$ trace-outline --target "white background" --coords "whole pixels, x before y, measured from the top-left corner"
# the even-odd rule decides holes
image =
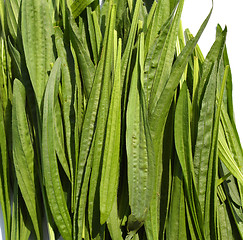
[[[242,60],[243,56],[243,13],[242,15],[243,7],[243,0],[214,0],[214,9],[210,20],[199,42],[199,45],[205,57],[215,39],[216,27],[219,22],[222,28],[227,24],[228,32],[226,42],[229,56],[233,79],[233,101],[236,124],[242,143],[243,141],[242,105],[243,103],[243,78],[242,74],[243,66]],[[195,35],[201,24],[209,12],[212,4],[211,0],[185,0],[184,8],[182,16],[182,20],[183,28],[189,28],[193,35]],[[4,239],[3,221],[0,207],[0,240]]]

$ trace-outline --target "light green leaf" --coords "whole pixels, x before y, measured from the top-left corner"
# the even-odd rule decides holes
[[[92,171],[90,181],[89,199],[88,214],[89,222],[91,230],[91,235],[93,238],[98,235],[103,235],[103,228],[100,216],[100,194],[99,194],[101,174],[101,165],[105,154],[104,150],[105,142],[105,137],[107,133],[107,125],[109,108],[111,96],[111,75],[112,67],[114,64],[113,60],[114,58],[114,34],[116,14],[116,6],[110,4],[110,14],[108,23],[109,23],[105,36],[104,44],[105,44],[104,51],[104,69],[102,81],[101,93],[99,103],[97,118],[95,134],[94,145],[94,154],[93,158]]]
[[[0,103],[0,150],[1,148],[0,155],[1,170],[0,175],[0,202],[3,215],[4,222],[5,236],[8,240],[10,238],[10,234],[11,228],[10,223],[11,225],[11,215],[10,194],[10,177],[9,173],[10,169],[9,168],[7,148],[7,144],[5,128],[3,110],[3,109]]]
[[[191,140],[190,119],[190,110],[191,106],[188,89],[187,88],[186,82],[184,82],[181,89],[176,108],[175,117],[175,128],[174,132],[175,136],[175,145],[177,153],[181,166],[185,183],[185,189],[188,206],[190,214],[190,218],[192,219],[193,223],[193,227],[195,232],[194,234],[200,239],[204,239],[203,229],[200,209],[198,206],[198,198],[195,193],[195,189],[194,184],[195,180],[193,163],[192,152]]]
[[[93,0],[76,0],[72,3],[71,8],[72,14],[74,18],[76,18],[83,12],[85,8],[91,4],[91,3],[95,1]]]
[[[171,203],[169,213],[166,230],[166,235],[168,239],[180,240],[181,239],[187,239],[186,218],[185,196],[184,190],[183,187],[183,176],[182,172],[178,158],[175,158],[172,187],[172,192]]]
[[[120,227],[118,213],[117,199],[115,199],[113,205],[112,204],[112,209],[109,216],[107,220],[107,226],[110,234],[112,238],[112,239],[121,240],[123,239],[122,234]]]
[[[21,19],[21,27],[23,42],[24,52],[27,66],[32,84],[38,104],[39,109],[40,111],[45,89],[48,78],[48,74],[51,69],[51,65],[54,61],[53,46],[52,38],[53,32],[52,23],[51,19],[50,14],[46,0],[22,0]]]
[[[89,98],[89,97],[93,83],[96,70],[94,65],[91,59],[90,53],[87,46],[84,42],[81,36],[80,32],[76,23],[73,19],[70,19],[70,35],[71,41],[73,46],[78,60],[82,78],[83,83],[85,92],[86,93],[86,97]]]
[[[20,0],[10,0],[5,2],[6,6],[6,11],[7,21],[8,29],[11,35],[14,40],[15,42],[17,38],[18,33],[19,35],[20,28],[18,24],[19,20],[20,6]]]
[[[144,44],[143,33],[141,33],[140,42],[135,65],[132,76],[130,89],[128,99],[128,103],[126,115],[126,144],[128,168],[129,204],[131,208],[131,214],[128,219],[128,228],[132,235],[142,226],[147,216],[154,187],[155,171],[155,165],[153,147],[148,124],[148,120],[146,110],[147,109],[143,89],[143,77],[144,69],[143,71],[144,59]]]
[[[72,228],[71,219],[69,214],[62,187],[56,156],[55,147],[55,143],[54,134],[55,128],[53,114],[55,110],[55,102],[57,101],[58,89],[59,84],[60,80],[61,60],[57,59],[54,65],[46,88],[44,100],[43,115],[42,143],[42,163],[44,179],[44,182],[47,194],[47,197],[53,218],[62,236],[66,240],[72,240]]]
[[[12,122],[13,149],[13,156],[15,169],[18,182],[21,192],[29,213],[36,233],[37,239],[41,239],[42,232],[41,227],[41,218],[39,210],[40,206],[38,205],[37,192],[38,185],[37,185],[35,177],[35,162],[34,151],[33,147],[30,133],[31,129],[29,129],[28,122],[25,110],[26,98],[25,88],[21,82],[16,78],[14,82],[13,95]]]
[[[121,40],[120,38],[117,55],[117,60],[115,68],[115,73],[113,87],[110,104],[105,137],[104,153],[103,158],[101,179],[100,188],[100,200],[101,224],[105,223],[110,214],[114,200],[117,194],[118,188],[119,169],[120,141],[121,115],[121,86],[120,82],[121,64]]]

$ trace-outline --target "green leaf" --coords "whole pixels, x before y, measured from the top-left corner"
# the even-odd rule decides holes
[[[125,79],[125,78],[128,73],[127,73],[130,63],[132,55],[132,51],[135,38],[135,36],[137,28],[139,13],[141,6],[141,0],[137,0],[136,3],[132,19],[132,22],[129,33],[129,36],[126,42],[126,46],[122,56],[122,65],[121,70],[122,68],[121,79],[122,83],[121,81],[122,86],[124,85],[124,81],[126,85],[127,83]],[[127,87],[125,84],[125,92]]]
[[[45,89],[48,78],[48,74],[51,69],[51,63],[54,63],[53,44],[52,39],[53,31],[50,14],[46,0],[22,0],[21,28],[23,41],[24,52],[27,66],[32,84],[38,104],[40,110],[43,99]]]
[[[103,44],[103,48],[104,54],[102,54],[95,73],[93,86],[91,90],[87,105],[83,123],[81,136],[79,158],[76,168],[75,191],[75,196],[76,200],[75,204],[74,223],[74,235],[78,240],[82,236],[84,219],[85,215],[85,211],[89,184],[91,172],[91,168],[93,163],[94,145],[96,137],[95,138],[96,133],[98,113],[98,109],[100,106],[101,91],[104,79],[105,77],[105,88],[109,82],[109,85],[111,66],[111,53],[113,50],[113,46],[108,46],[108,36],[109,28],[107,28],[107,32],[104,39]],[[95,193],[96,187],[93,189],[91,189],[91,193],[90,198],[92,200],[89,212],[89,221],[92,221],[93,209],[93,199],[95,198],[97,203],[98,192]],[[103,94],[103,103],[102,110],[107,108],[108,112],[107,95],[108,88],[106,88]],[[103,140],[100,140],[100,144],[97,140],[99,146],[96,153],[99,158],[100,151],[102,146]],[[94,173],[93,178],[96,178],[99,170],[99,161],[101,160],[96,158],[96,164],[98,161],[98,171],[96,167],[96,173]],[[100,225],[100,216],[96,217],[97,225],[95,229],[99,229]],[[109,32],[112,36],[114,33],[114,22],[113,24],[112,31]],[[99,206],[95,206],[96,213],[99,214],[98,210],[100,209]],[[109,56],[107,59],[107,49],[109,47]],[[104,134],[100,134],[99,138],[104,138]],[[110,36],[110,38],[113,42],[113,37]],[[104,131],[104,129],[99,129],[99,131]],[[96,185],[97,184],[94,180],[93,184]],[[103,112],[104,115],[108,113]],[[100,113],[102,118],[103,118],[102,114]],[[83,204],[79,204],[80,201]],[[101,125],[102,127],[105,125]]]
[[[149,102],[151,94],[151,90],[154,82],[155,81],[155,77],[157,73],[162,66],[160,65],[164,64],[162,60],[161,61],[161,56],[164,50],[165,41],[171,26],[172,15],[166,22],[161,29],[160,33],[155,40],[152,46],[148,49],[148,53],[146,54],[145,67],[144,85],[144,89],[146,97],[146,100]]]
[[[231,223],[232,219],[230,219],[231,215],[228,210],[225,202],[221,203],[218,203],[217,212],[218,227],[219,239],[239,239],[239,236],[238,238],[234,238],[234,235],[237,235],[235,234],[233,234],[232,227]],[[219,200],[217,201],[219,202]]]
[[[195,38],[188,42],[187,44],[175,61],[173,66],[171,72],[166,80],[164,78],[165,83],[162,89],[160,89],[160,94],[155,88],[156,94],[159,97],[158,100],[154,106],[154,110],[149,109],[149,114],[148,116],[150,129],[155,151],[157,164],[157,168],[159,171],[156,178],[157,178],[154,191],[154,196],[153,203],[151,203],[151,212],[150,214],[153,219],[154,223],[152,229],[155,231],[157,225],[156,221],[157,217],[153,217],[158,214],[158,197],[156,197],[158,191],[160,191],[161,171],[161,153],[162,143],[161,141],[166,121],[175,92],[175,90],[178,85],[182,75],[184,71],[189,57],[208,22],[211,15],[212,9],[201,26]],[[183,9],[179,8],[179,12]],[[179,19],[177,19],[178,23],[179,25]],[[184,4],[181,1],[180,4]]]
[[[109,111],[106,130],[104,146],[104,153],[103,158],[101,178],[100,189],[100,210],[101,214],[100,218],[100,223],[104,224],[109,216],[112,209],[113,203],[118,191],[119,166],[120,144],[121,113],[121,84],[120,77],[121,69],[121,39],[119,39],[119,43],[117,55],[117,59],[115,69],[115,73],[110,105],[109,107]]]
[[[157,69],[156,70],[155,79],[154,79],[150,97],[149,104],[149,114],[152,115],[156,107],[157,103],[159,100],[161,93],[164,89],[169,78],[172,66],[175,50],[176,41],[179,28],[180,18],[182,11],[184,1],[180,1],[178,8],[172,23],[170,27],[170,29],[166,37],[165,43],[164,43],[162,52],[161,53]]]
[[[183,187],[183,176],[179,161],[177,157],[175,157],[173,176],[172,189],[171,205],[170,205],[166,231],[166,236],[170,239],[180,240],[181,239],[187,239],[186,215],[185,199],[185,195]]]
[[[79,157],[78,161],[76,165],[75,176],[76,176],[75,181],[75,218],[77,217],[75,221],[79,219],[78,224],[79,225],[78,229],[74,228],[75,234],[76,237],[76,233],[77,229],[80,237],[82,231],[83,225],[83,216],[84,212],[82,212],[85,208],[87,193],[84,189],[88,188],[90,172],[92,170],[90,169],[92,161],[87,159],[90,159],[91,145],[93,141],[95,129],[95,124],[97,116],[97,112],[99,101],[101,85],[101,81],[103,73],[104,63],[104,58],[99,64],[97,68],[96,74],[94,80],[94,82],[87,105],[86,112],[83,123],[80,144],[80,148]],[[83,202],[79,206],[79,201]],[[78,217],[77,214],[82,215]]]
[[[79,131],[78,126],[81,127],[78,123],[82,123],[82,115],[78,114],[82,111],[81,107],[82,103],[82,96],[81,89],[81,84],[79,76],[79,71],[77,71],[78,66],[76,56],[72,51],[69,46],[64,43],[63,34],[60,28],[55,27],[55,37],[58,56],[62,61],[62,110],[64,123],[65,135],[65,145],[67,149],[67,153],[68,161],[70,168],[71,179],[72,187],[72,210],[74,210],[74,174],[76,158],[78,157],[78,153],[77,146],[79,142],[79,139],[77,139],[77,135],[79,135]],[[74,102],[77,98],[78,103]]]
[[[12,212],[11,233],[11,239],[18,240],[28,240],[30,236],[33,226],[31,222],[30,216],[26,210],[26,207],[20,192],[17,181],[16,176],[13,177],[14,184],[13,182],[13,199]]]
[[[97,234],[102,235],[103,228],[100,224],[100,209],[100,195],[99,193],[101,177],[101,168],[105,152],[104,150],[105,144],[105,137],[107,133],[107,125],[109,108],[111,96],[111,76],[112,66],[114,66],[113,58],[114,44],[114,33],[116,14],[116,5],[110,5],[110,15],[108,23],[109,23],[105,36],[104,45],[105,43],[104,54],[104,69],[102,81],[101,93],[99,103],[97,118],[95,134],[94,145],[94,154],[93,158],[92,171],[90,180],[89,201],[88,211],[91,236],[94,238]]]
[[[151,128],[151,132],[153,140],[156,139],[157,142],[160,137],[163,130],[164,126],[170,107],[174,94],[175,90],[179,83],[182,74],[183,74],[188,58],[192,52],[196,44],[207,24],[211,15],[212,9],[201,26],[197,34],[193,39],[188,42],[183,50],[176,60],[171,71],[171,73],[164,87],[162,92],[160,93],[160,97],[155,107],[154,111],[149,114],[149,121]]]
[[[11,35],[14,40],[15,42],[16,40],[20,30],[20,27],[18,23],[19,22],[20,4],[21,1],[19,0],[8,0],[10,1],[6,1],[6,11],[7,21],[8,29]]]
[[[37,192],[38,186],[35,177],[35,162],[34,151],[32,143],[31,136],[28,121],[25,110],[26,100],[26,96],[25,89],[22,83],[16,78],[14,82],[13,95],[12,120],[13,151],[13,157],[16,174],[19,186],[24,200],[29,213],[36,233],[37,239],[42,239],[41,218],[39,210],[40,208],[37,197]]]
[[[215,120],[213,124],[212,141],[209,160],[208,164],[207,185],[206,193],[205,198],[205,210],[204,214],[205,234],[206,238],[217,238],[216,211],[216,191],[218,175],[218,144],[220,115],[224,92],[227,76],[228,73],[226,68],[226,71],[222,81],[219,98],[216,112],[215,113]],[[221,33],[225,38],[226,30]],[[222,52],[224,47],[223,43]],[[218,62],[221,60],[218,58]],[[224,38],[223,42],[226,40]],[[216,81],[218,79],[215,77]],[[217,89],[217,82],[216,86]],[[206,96],[206,91],[205,94]]]
[[[215,118],[216,98],[216,81],[217,69],[215,65],[210,75],[208,84],[202,102],[202,106],[200,112],[200,116],[198,124],[197,137],[195,149],[194,159],[195,177],[195,185],[198,192],[199,199],[202,209],[204,215],[205,201],[205,196],[207,185],[207,180],[208,182],[207,175],[209,170],[208,168],[209,162],[209,158],[211,153],[212,141],[212,136]]]
[[[72,14],[74,18],[77,18],[83,11],[83,10],[93,2],[95,1],[93,0],[76,0],[72,3],[71,8]]]
[[[220,123],[219,128],[219,135],[218,139],[219,149],[219,155],[220,159],[228,169],[233,176],[243,185],[243,175],[239,168],[237,163],[234,159],[233,155],[229,148],[224,135],[222,126]]]
[[[55,109],[54,114],[55,114],[54,118],[55,132],[54,130],[55,145],[56,153],[58,157],[60,163],[66,175],[70,181],[70,182],[72,181],[70,173],[70,169],[68,160],[66,157],[64,141],[63,124],[62,120],[61,107],[58,101],[57,100],[55,107]]]
[[[8,240],[10,237],[10,233],[11,225],[10,227],[11,221],[11,215],[10,194],[10,174],[9,176],[10,167],[8,161],[7,144],[5,128],[3,110],[3,109],[0,103],[0,156],[0,161],[1,165],[0,172],[0,202],[3,215],[4,222],[5,236]]]
[[[81,37],[78,27],[73,19],[70,19],[70,35],[71,41],[73,46],[78,60],[82,78],[83,83],[87,99],[89,97],[93,83],[96,70],[94,65],[91,59],[90,53],[87,46],[86,45]]]
[[[91,7],[87,7],[87,13],[88,25],[90,40],[92,49],[92,53],[94,60],[95,65],[97,65],[98,60],[100,51],[100,47],[101,47],[100,43],[101,40],[99,39],[101,34],[99,27],[99,24],[98,26],[96,21],[96,26],[94,20],[98,21],[98,19],[94,19],[93,20],[93,16],[94,16],[98,17],[95,15],[95,12],[91,12]]]
[[[219,129],[219,136],[223,134],[223,139],[218,138],[220,139],[219,140],[223,141],[223,144],[219,142],[219,151],[220,157],[225,158],[227,164],[227,161],[230,166],[227,167],[237,174],[239,178],[240,177],[241,174],[237,173],[239,167],[239,169],[242,174],[243,169],[242,170],[243,163],[242,161],[243,153],[239,137],[235,126],[232,122],[225,106],[223,105],[222,104],[221,111],[221,121],[223,129]],[[243,201],[242,195],[243,193],[243,189],[242,185],[238,182],[237,186],[238,185],[241,198],[241,204]],[[232,167],[231,162],[233,162],[233,166],[237,163],[237,169],[236,167]],[[226,139],[227,145],[225,142]]]
[[[204,239],[201,215],[200,209],[198,206],[198,198],[195,192],[195,181],[193,161],[192,152],[191,140],[190,119],[190,110],[191,106],[188,89],[187,88],[186,82],[184,82],[181,89],[176,108],[175,117],[175,128],[174,132],[175,136],[175,145],[178,156],[181,166],[183,174],[185,185],[185,189],[188,206],[191,217],[193,222],[193,226],[196,236],[198,236],[198,239]]]
[[[130,89],[128,99],[126,118],[126,148],[127,152],[129,199],[129,204],[131,208],[131,214],[128,219],[128,229],[135,234],[138,229],[142,226],[146,218],[149,208],[154,186],[155,172],[155,165],[153,147],[147,118],[145,98],[143,90],[143,77],[144,69],[143,71],[144,59],[144,44],[143,33],[141,33],[140,40],[140,44],[135,65],[132,76]]]
[[[112,238],[112,239],[121,240],[123,239],[122,234],[120,227],[118,214],[117,203],[117,199],[115,199],[113,205],[112,204],[112,209],[109,216],[107,220],[107,226],[110,234]]]
[[[160,0],[156,6],[155,12],[151,21],[151,23],[148,29],[145,42],[145,56],[146,56],[149,50],[154,43],[154,42],[156,38],[160,33],[159,33],[163,26],[167,21],[169,18],[171,14],[170,9],[170,4],[169,0]]]
[[[57,100],[59,81],[60,83],[60,78],[61,60],[57,59],[55,63],[51,72],[49,80],[47,84],[44,100],[43,115],[42,143],[42,163],[44,179],[45,189],[46,187],[47,196],[52,215],[57,226],[62,236],[66,240],[72,239],[72,226],[70,217],[64,195],[63,191],[56,157],[54,133],[55,129],[53,114],[55,110],[55,104]]]

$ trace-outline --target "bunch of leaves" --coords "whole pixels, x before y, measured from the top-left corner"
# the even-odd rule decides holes
[[[242,161],[243,154],[233,116],[232,93],[232,80],[225,42],[227,30],[217,26],[216,39],[205,60],[197,43],[210,17],[212,9],[194,38],[188,29],[183,33],[180,19],[184,0],[105,0],[101,6],[97,0],[0,0],[0,201],[4,218],[6,239],[27,239],[31,236],[38,240],[43,238],[43,229],[46,224],[49,239],[57,239],[60,235],[64,240],[87,239],[219,239],[243,239],[242,192],[243,188]]]

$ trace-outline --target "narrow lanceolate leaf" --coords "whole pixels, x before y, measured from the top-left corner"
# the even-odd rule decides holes
[[[217,224],[218,230],[218,239],[223,239],[221,240],[228,239],[242,239],[242,237],[241,237],[236,229],[236,227],[232,224],[233,222],[233,217],[229,211],[230,207],[228,206],[227,205],[226,201],[222,203],[218,200],[217,212],[217,216],[218,226]]]
[[[74,239],[80,239],[83,229],[84,214],[85,212],[87,196],[87,191],[89,182],[91,167],[91,156],[90,158],[91,152],[91,147],[94,137],[95,128],[95,124],[97,117],[97,112],[100,96],[101,83],[103,74],[104,66],[104,56],[99,63],[96,70],[93,86],[91,91],[87,105],[83,123],[80,144],[79,158],[76,165],[75,176],[76,176],[75,181],[74,191],[75,203],[74,226],[74,237],[78,236],[79,237]],[[78,225],[76,228],[76,224]]]
[[[226,82],[227,76],[227,70],[226,74],[223,79],[220,91],[218,102],[217,109],[213,110],[215,111],[213,126],[211,145],[210,150],[210,154],[208,162],[208,170],[206,178],[207,178],[206,186],[205,199],[204,206],[202,206],[204,214],[204,224],[205,238],[216,239],[218,234],[217,230],[216,217],[217,210],[216,205],[216,191],[218,176],[218,138],[220,115],[223,98],[224,90]],[[215,74],[211,74],[205,93],[204,98],[209,93],[216,95],[217,87],[217,78]],[[215,88],[215,94],[210,91],[209,88]],[[204,104],[206,100],[203,99],[202,109]],[[225,30],[222,35],[225,36],[226,32]],[[223,44],[221,49],[223,52],[224,44]],[[220,57],[217,61],[219,66]],[[208,107],[210,113],[211,107]],[[206,98],[210,101],[210,97]],[[204,170],[206,168],[203,166]],[[223,43],[225,42],[224,38]],[[204,111],[207,112],[207,109]],[[201,187],[204,189],[204,186]],[[199,191],[200,192],[201,188]]]
[[[101,224],[104,224],[109,216],[118,190],[119,167],[120,139],[121,115],[121,87],[120,83],[121,63],[121,41],[119,41],[119,45],[118,49],[116,67],[115,65],[116,72],[114,78],[113,88],[112,93],[109,111],[107,126],[104,149],[104,153],[103,158],[101,179],[100,188],[100,210],[101,214],[100,219]]]
[[[15,169],[19,187],[21,191],[24,200],[29,213],[36,233],[37,239],[41,239],[41,233],[42,233],[39,208],[37,198],[37,189],[36,180],[34,175],[35,161],[34,155],[34,151],[30,134],[29,126],[25,110],[26,98],[25,88],[21,82],[16,78],[14,82],[13,95],[12,122],[13,149],[13,156]]]
[[[242,184],[243,184],[243,175],[238,166],[238,165],[234,159],[233,155],[229,148],[224,135],[222,126],[220,123],[219,128],[219,135],[218,139],[219,155],[220,159],[228,169],[235,178]]]
[[[158,138],[162,131],[169,111],[171,102],[172,102],[175,90],[179,83],[181,76],[183,73],[188,60],[188,58],[194,49],[195,46],[207,24],[211,15],[212,11],[212,9],[201,26],[198,32],[194,38],[188,42],[183,50],[176,60],[171,71],[171,73],[163,89],[160,94],[160,97],[157,103],[153,112],[153,114],[149,115],[149,122],[151,129],[151,133],[153,138]]]
[[[221,110],[221,121],[225,137],[226,141],[227,139],[227,144],[230,151],[231,155],[236,163],[242,174],[243,172],[243,160],[242,162],[243,156],[243,152],[240,141],[234,122],[230,119],[230,115],[227,112],[226,106],[222,105]],[[243,188],[242,184],[239,184],[240,181],[238,180],[239,181],[237,184],[239,187],[241,198],[241,203],[243,203]],[[223,153],[220,150],[220,141],[219,143],[219,154]],[[234,170],[236,170],[235,167]]]
[[[195,185],[198,192],[199,200],[202,208],[202,212],[204,213],[205,203],[205,197],[207,182],[208,167],[209,161],[209,157],[211,152],[212,138],[213,126],[215,114],[215,110],[216,104],[215,106],[216,96],[216,83],[217,69],[215,64],[210,77],[209,81],[202,103],[198,125],[197,136],[194,158],[195,178]]]
[[[180,19],[184,3],[184,0],[181,0],[179,4],[176,12],[171,24],[165,22],[163,31],[159,37],[159,40],[154,44],[158,44],[158,51],[155,46],[154,57],[158,59],[158,63],[155,63],[156,70],[155,74],[151,69],[151,75],[147,77],[146,84],[147,90],[146,88],[147,94],[146,98],[149,99],[148,106],[148,111],[149,125],[151,130],[151,134],[154,146],[155,155],[156,161],[156,171],[155,186],[154,191],[153,198],[150,210],[150,219],[152,227],[154,230],[153,234],[158,237],[158,232],[157,232],[159,224],[157,221],[160,222],[160,217],[158,213],[159,205],[159,201],[158,194],[160,194],[161,188],[162,166],[162,137],[166,120],[170,107],[174,93],[174,89],[172,90],[172,87],[169,87],[172,91],[170,97],[166,94],[170,93],[164,89],[170,84],[170,77],[175,50],[177,36],[178,34]],[[171,102],[166,104],[167,99]],[[157,12],[157,14],[162,14],[161,12]],[[180,82],[177,80],[177,84]],[[166,36],[162,33],[167,34]],[[159,44],[162,49],[160,49]],[[180,69],[178,67],[177,71]],[[159,53],[155,52],[159,51]]]
[[[97,65],[99,55],[100,45],[97,45],[96,34],[98,33],[95,28],[94,22],[92,16],[93,15],[91,7],[87,7],[86,9],[87,13],[88,26],[90,39],[92,49],[92,53],[94,60],[95,65]],[[97,35],[98,38],[100,36],[98,35]]]
[[[155,77],[152,88],[149,104],[149,113],[153,113],[162,92],[165,86],[170,74],[172,66],[175,50],[176,41],[179,28],[180,18],[182,11],[184,2],[185,1],[181,0],[174,18],[169,31],[167,35],[159,61]]]
[[[182,86],[177,104],[175,115],[175,132],[174,130],[175,138],[175,145],[177,153],[181,166],[183,174],[185,185],[185,191],[190,214],[190,216],[193,220],[193,227],[194,233],[198,239],[204,239],[203,234],[202,222],[200,209],[198,206],[198,198],[195,193],[195,189],[194,184],[195,180],[193,163],[192,152],[191,140],[190,119],[190,109],[191,105],[189,96],[189,92],[187,88],[186,81]]]
[[[90,180],[89,201],[88,211],[90,228],[91,228],[91,236],[94,237],[98,234],[102,235],[103,228],[100,224],[100,208],[99,204],[100,204],[99,194],[101,174],[101,164],[103,160],[104,148],[104,144],[107,126],[108,114],[110,102],[111,95],[110,91],[111,87],[111,74],[112,66],[114,66],[113,60],[114,48],[114,33],[116,14],[116,6],[110,3],[109,24],[105,35],[107,38],[105,36],[105,47],[103,51],[104,57],[105,58],[103,75],[101,93],[99,103],[95,135],[94,144],[94,154],[93,158],[92,171]]]
[[[168,219],[167,224],[166,233],[166,237],[169,239],[179,240],[182,239],[187,239],[186,217],[185,195],[183,187],[183,176],[181,167],[178,159],[177,157],[175,158],[173,175],[172,188],[172,193],[171,202]]]
[[[22,18],[21,26],[25,58],[31,81],[35,94],[38,104],[39,109],[43,99],[45,88],[48,78],[48,72],[52,69],[50,64],[54,62],[53,46],[52,37],[53,31],[51,18],[47,3],[47,1],[43,0],[22,0],[22,11],[21,20]]]
[[[20,226],[19,219],[20,221],[19,210],[19,198],[18,194],[19,192],[17,180],[15,175],[14,179],[13,190],[13,197],[12,214],[12,218],[13,220],[11,222],[11,239],[19,240],[20,238]]]
[[[4,118],[5,118],[5,114],[8,102],[8,89],[7,78],[6,63],[7,65],[6,56],[7,52],[6,49],[6,45],[3,37],[1,35],[0,37],[0,74],[0,103],[3,109]]]
[[[108,68],[112,67],[110,66],[111,62],[106,63],[107,58],[106,49],[108,48],[107,39],[108,34],[106,34],[106,37],[103,42],[103,53],[96,69],[92,88],[89,96],[83,123],[81,136],[79,158],[76,166],[75,193],[75,202],[74,225],[74,235],[75,239],[80,239],[81,235],[82,236],[87,197],[88,193],[87,190],[89,186],[89,182],[91,173],[91,167],[93,163],[93,158],[94,146],[96,131],[98,114],[98,110],[101,96],[101,90],[104,76],[105,62]],[[110,78],[111,69],[106,72],[106,85]],[[93,206],[93,199],[90,208],[90,216],[92,216]],[[94,193],[96,189],[91,189],[92,197],[94,199]],[[110,54],[114,47],[109,46],[109,50]],[[100,225],[100,218],[95,220],[98,221],[98,225]],[[113,35],[114,28],[110,33]],[[103,131],[105,129],[99,129]],[[92,184],[96,184],[95,182]],[[100,152],[100,145],[99,150]]]
[[[55,104],[57,100],[58,89],[60,78],[61,60],[58,58],[54,65],[49,78],[45,93],[44,102],[43,112],[42,147],[42,161],[44,180],[48,200],[52,215],[57,226],[62,236],[66,240],[72,240],[72,226],[70,217],[65,199],[64,193],[62,189],[62,186],[59,173],[58,166],[55,149],[55,141],[54,137],[55,125],[53,115],[55,111]]]
[[[199,84],[198,103],[200,110],[199,120],[197,126],[197,134],[194,157],[195,183],[201,208],[204,221],[204,229],[205,237],[216,238],[216,208],[215,204],[216,198],[216,190],[217,162],[218,157],[217,154],[217,146],[214,139],[218,139],[218,125],[216,117],[216,102],[217,84],[218,68],[224,45],[226,32],[223,32],[219,38],[217,38],[204,63],[204,71]]]
[[[132,54],[132,52],[135,36],[137,28],[139,13],[141,6],[141,0],[137,0],[136,3],[133,15],[132,22],[130,30],[129,35],[127,42],[126,47],[122,56],[122,73],[121,75],[122,87],[125,80],[126,73],[129,65]]]
[[[113,204],[112,209],[109,216],[107,220],[107,227],[112,238],[113,239],[120,240],[124,239],[122,237],[122,233],[120,227],[120,223],[118,215],[118,212],[117,199],[115,199]]]
[[[154,43],[154,42],[156,38],[159,34],[159,32],[162,28],[162,27],[165,23],[169,17],[171,13],[170,10],[170,5],[169,0],[160,0],[162,1],[158,1],[158,3],[156,6],[155,12],[151,21],[151,23],[148,29],[146,37],[145,46],[145,56],[146,56],[149,50]]]
[[[25,205],[24,207],[25,204],[21,195],[16,176],[14,176],[13,183],[13,199],[12,212],[11,233],[11,239],[18,240],[28,240],[30,236],[33,226],[31,222],[30,216],[26,210]]]
[[[0,156],[0,162],[1,166],[0,171],[0,202],[3,216],[4,222],[5,235],[6,239],[10,239],[10,234],[11,228],[10,223],[11,225],[11,215],[10,194],[10,183],[9,166],[7,150],[7,143],[5,129],[4,119],[3,108],[1,104],[0,105]]]
[[[54,133],[55,143],[55,147],[58,158],[61,165],[66,175],[71,182],[71,180],[70,171],[68,159],[66,158],[65,147],[64,137],[63,128],[62,116],[61,111],[61,107],[59,102],[57,100],[55,107],[54,117],[55,121],[54,120],[55,129]]]
[[[20,31],[18,24],[19,19],[20,5],[20,0],[10,0],[5,2],[6,6],[7,23],[9,31],[14,40],[15,42],[16,40],[17,36],[19,29]]]
[[[160,95],[157,91],[157,94],[160,96],[155,106],[154,105],[155,109],[148,116],[149,120],[149,124],[154,145],[155,153],[160,152],[155,149],[160,149],[161,143],[161,137],[164,131],[165,124],[175,92],[175,90],[179,83],[181,77],[184,71],[190,55],[193,51],[200,37],[208,22],[212,12],[212,9],[202,24],[195,38],[189,41],[176,60],[172,67],[171,72],[164,86],[161,90]],[[157,199],[154,199],[151,209],[151,216],[157,215],[158,210],[157,209]],[[157,183],[158,181],[157,188],[155,194],[159,190],[160,192],[159,184],[161,180],[159,174],[157,177]],[[154,230],[157,224],[155,222],[153,228]],[[152,219],[156,222],[156,217]],[[157,159],[158,163],[162,162]]]
[[[4,7],[5,3],[4,0],[0,0],[0,24],[3,34],[5,34],[5,27],[6,29],[5,20],[5,5]]]
[[[147,101],[149,101],[151,90],[157,70],[159,67],[158,65],[164,64],[160,60],[166,38],[170,29],[172,15],[166,22],[163,26],[160,31],[160,33],[155,40],[152,46],[148,49],[148,53],[144,56],[146,56],[145,65],[145,71],[144,88],[145,94]]]
[[[88,99],[92,88],[95,74],[95,67],[91,59],[90,53],[88,48],[86,44],[84,42],[82,38],[78,27],[76,23],[72,18],[69,23],[70,25],[70,37],[79,63],[79,67],[81,72],[84,88],[86,95]]]
[[[127,152],[129,199],[129,204],[131,208],[131,215],[129,216],[128,223],[129,235],[134,235],[138,229],[142,226],[146,218],[148,212],[153,191],[155,175],[153,146],[148,125],[145,98],[143,90],[143,59],[141,59],[144,53],[143,34],[140,35],[140,45],[131,81],[131,85],[129,93],[126,117],[126,148]]]
[[[75,125],[77,125],[75,121],[75,113],[74,109],[75,103],[74,104],[75,94],[75,83],[79,80],[75,71],[75,60],[73,56],[70,48],[64,44],[63,38],[63,34],[60,28],[55,27],[55,39],[58,56],[62,61],[62,107],[64,124],[65,134],[65,140],[67,151],[67,155],[70,168],[71,181],[74,186],[74,167],[75,169],[74,163],[76,158],[75,149],[77,142],[75,138],[74,133]],[[72,186],[72,191],[73,193],[74,188]],[[81,116],[78,117],[82,118]],[[73,200],[72,203],[73,205]]]
[[[75,0],[71,6],[71,10],[74,18],[78,17],[88,5],[89,5],[95,0]]]

